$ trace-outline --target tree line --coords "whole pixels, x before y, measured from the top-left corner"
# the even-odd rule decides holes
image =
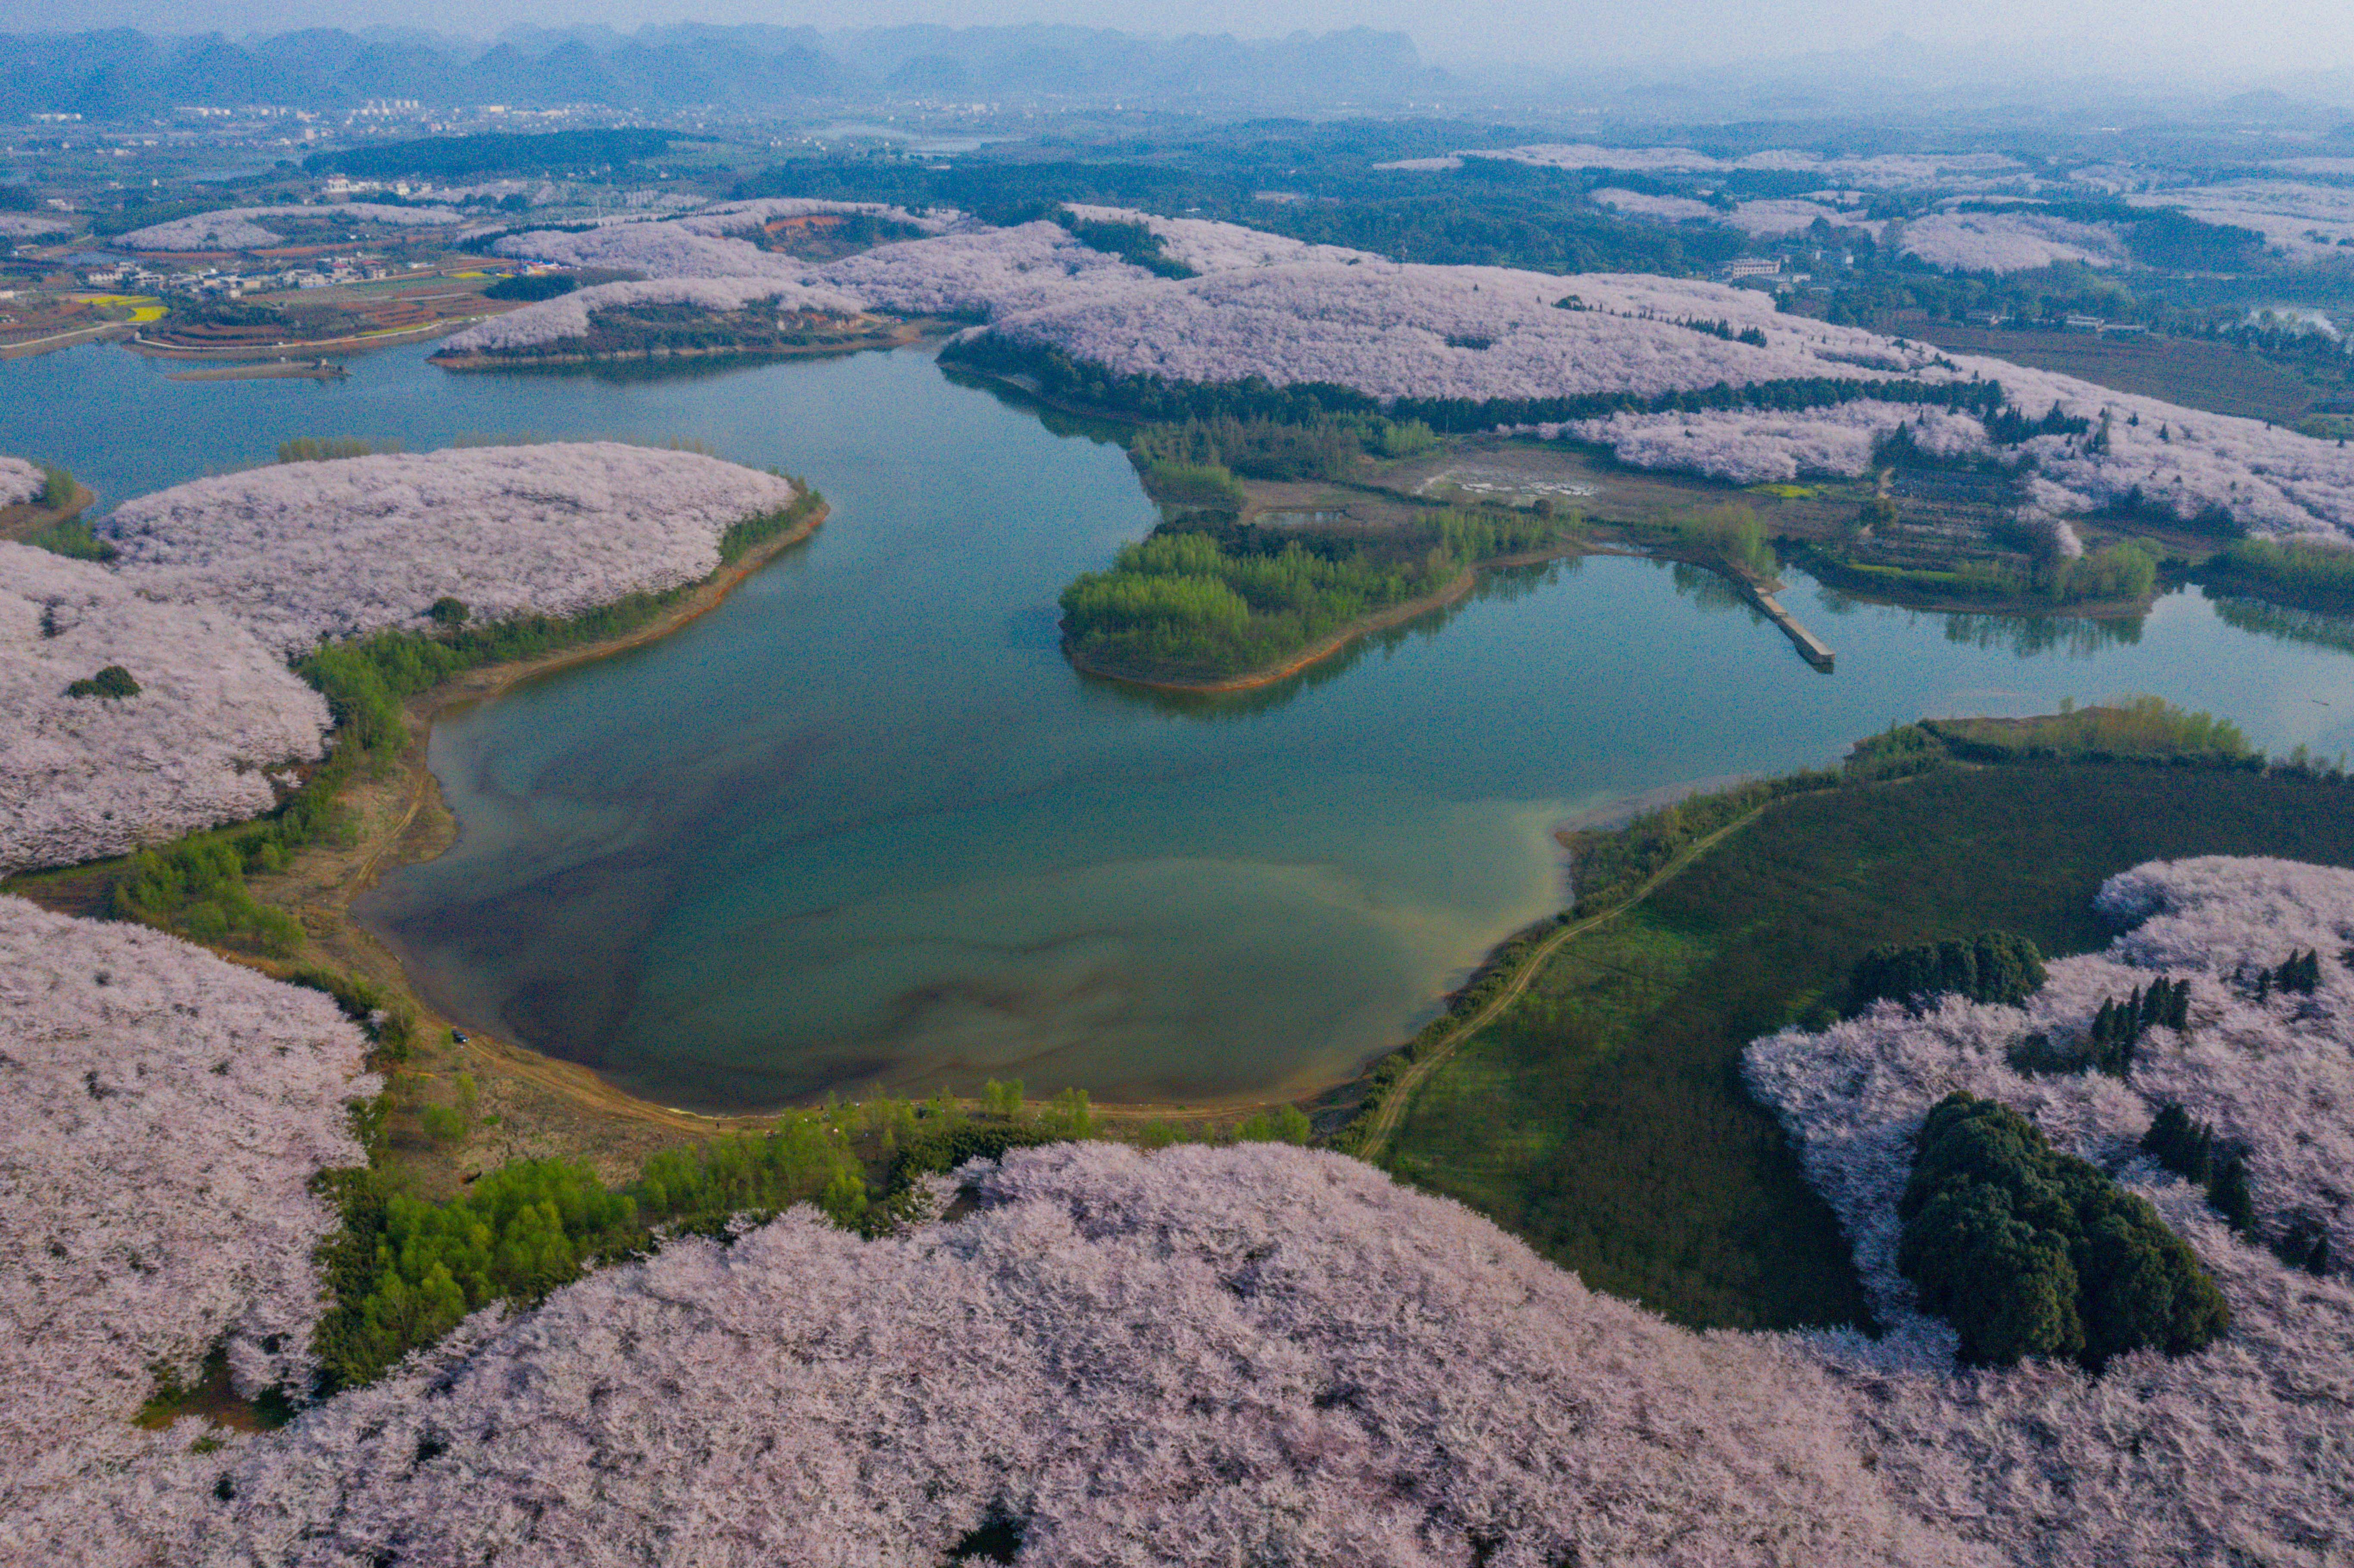
[[[1401,424],[1417,420],[1437,433],[1469,433],[1502,426],[1569,422],[1627,414],[1689,413],[1746,408],[1785,412],[1827,408],[1866,399],[1999,417],[2008,397],[1998,380],[1934,383],[1901,378],[1795,377],[1644,395],[1628,391],[1538,398],[1396,397],[1386,402],[1352,387],[1325,382],[1299,382],[1278,387],[1259,376],[1218,383],[1173,381],[1150,374],[1118,374],[1046,345],[1018,343],[994,333],[983,333],[946,344],[940,359],[987,375],[1030,376],[1045,397],[1139,422],[1164,424],[1224,418],[1310,425],[1328,419],[1383,415]],[[2019,427],[2035,434],[2073,425],[2055,409],[2034,420],[2019,414]]]

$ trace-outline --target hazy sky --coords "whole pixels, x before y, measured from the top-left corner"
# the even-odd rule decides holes
[[[0,32],[128,25],[171,31],[275,32],[303,26],[403,25],[482,35],[518,22],[554,26],[592,21],[626,28],[645,21],[767,22],[842,27],[917,21],[957,25],[1049,20],[1154,33],[1228,31],[1256,37],[1359,24],[1409,33],[1432,60],[1490,59],[1566,64],[1633,58],[1715,62],[1813,51],[1861,49],[1897,31],[1924,44],[1970,50],[2026,46],[2035,62],[2061,71],[2076,62],[2106,73],[2141,64],[2155,72],[2243,75],[2354,68],[2354,4],[2347,0],[2085,0],[2057,8],[2047,0],[1920,0],[1900,6],[1879,0],[1458,0],[1440,5],[1424,0],[1128,0],[1115,6],[1090,0],[379,0],[359,8],[344,0],[0,0]]]

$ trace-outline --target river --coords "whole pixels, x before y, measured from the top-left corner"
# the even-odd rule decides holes
[[[1156,698],[1076,675],[1055,652],[1055,594],[1155,520],[1120,451],[945,378],[920,349],[664,375],[445,375],[424,363],[429,344],[353,359],[348,381],[170,382],[164,366],[101,346],[0,365],[0,450],[68,464],[108,502],[207,472],[263,461],[289,436],[393,437],[419,450],[470,435],[697,440],[726,458],[806,474],[833,503],[825,527],[672,639],[532,683],[439,726],[431,759],[462,832],[450,854],[391,874],[357,912],[404,955],[423,991],[453,1016],[596,1068],[622,1087],[673,1106],[737,1110],[881,1086],[904,1094],[1018,1075],[1034,1096],[1075,1085],[1105,1100],[1243,1101],[1327,1084],[1410,1032],[1494,940],[1562,902],[1557,823],[1605,803],[1680,782],[1830,762],[1853,737],[1926,714],[2022,713],[2142,691],[2231,716],[2269,750],[2354,748],[2354,659],[2342,651],[2231,624],[2195,589],[2168,596],[2137,626],[1950,616],[1853,604],[1794,574],[1784,602],[1838,651],[1837,674],[1811,670],[1778,630],[1702,574],[1641,560],[1605,557],[1494,576],[1469,600],[1278,687],[1221,701]]]

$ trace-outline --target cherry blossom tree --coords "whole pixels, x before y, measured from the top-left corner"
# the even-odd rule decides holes
[[[228,208],[133,229],[118,237],[116,243],[133,249],[168,251],[251,249],[278,243],[283,237],[256,220],[285,217],[391,227],[432,227],[455,222],[461,215],[450,207],[397,206],[370,203],[345,203],[327,206],[302,205]]]
[[[1885,1337],[1825,1336],[1811,1340],[1850,1397],[1857,1439],[1876,1455],[1880,1473],[1930,1521],[2018,1563],[2204,1562],[2235,1552],[2275,1562],[2328,1563],[2354,1549],[2343,1505],[2354,1468],[2354,1301],[2342,1253],[2354,1222],[2341,1178],[2354,1146],[2354,977],[2332,959],[2312,994],[2258,996],[2243,977],[2301,949],[2338,953],[2354,932],[2354,873],[2271,860],[2214,857],[2137,867],[2104,885],[2099,906],[2126,929],[2105,953],[2052,961],[2044,988],[2016,1008],[1943,999],[1914,1013],[1892,1001],[1817,1034],[1792,1029],[1752,1045],[1744,1061],[1751,1089],[1775,1108],[1849,1235]],[[2137,1351],[2095,1378],[2072,1367],[2031,1362],[2000,1372],[1956,1370],[1953,1330],[1919,1314],[1896,1260],[1896,1199],[1911,1169],[1911,1139],[1930,1105],[1959,1088],[2027,1113],[2057,1147],[2113,1171],[2185,1237],[2222,1287],[2235,1318],[2227,1340],[2180,1361]],[[2149,1029],[2126,1073],[2021,1073],[2012,1054],[2026,1035],[2082,1036],[2102,1004],[2162,976],[2190,983],[2187,1027]],[[2197,1190],[2160,1170],[2138,1144],[2161,1104],[2179,1103],[2247,1150],[2256,1200],[2256,1237],[2234,1236]],[[2263,1245],[2294,1213],[2325,1223],[2339,1260],[2326,1279],[2287,1267]]]
[[[768,278],[658,279],[593,285],[480,322],[447,338],[442,350],[455,354],[495,354],[535,349],[587,337],[592,316],[600,312],[651,304],[682,304],[716,313],[733,313],[766,301],[780,313],[801,311],[853,313],[864,310],[864,301],[842,291]]]
[[[77,1498],[90,1485],[127,1483],[118,1466],[159,1457],[129,1420],[154,1391],[157,1370],[191,1381],[210,1351],[225,1346],[235,1388],[249,1396],[277,1385],[307,1386],[309,1337],[323,1305],[312,1254],[336,1219],[308,1184],[319,1169],[363,1162],[347,1126],[346,1102],[376,1087],[360,1070],[366,1041],[325,995],[276,982],[144,927],[72,919],[0,895],[0,1369],[10,1395],[0,1406],[0,1520],[48,1510],[61,1534],[50,1561],[93,1561],[71,1543],[91,1513]]]
[[[1622,213],[1672,222],[1689,220],[1721,221],[1723,215],[1704,202],[1691,197],[1653,195],[1614,187],[1595,188],[1589,195],[1593,201]]]
[[[966,1171],[978,1213],[898,1237],[863,1243],[800,1212],[726,1245],[693,1239],[586,1280],[505,1325],[478,1322],[404,1374],[317,1410],[280,1438],[221,1457],[230,1503],[209,1510],[194,1532],[206,1557],[236,1561],[299,1539],[309,1563],[362,1562],[383,1551],[424,1560],[864,1563],[933,1563],[993,1516],[1019,1525],[1024,1563],[1252,1562],[1553,1564],[1566,1559],[1708,1563],[1956,1562],[1893,1505],[1839,1426],[1842,1406],[1806,1356],[1771,1337],[1696,1336],[1583,1287],[1480,1219],[1341,1157],[1267,1146],[1142,1154],[1110,1145],[1059,1146]]]
[[[717,567],[719,538],[734,522],[790,505],[799,492],[785,479],[692,452],[600,442],[476,448],[278,465],[192,482],[124,503],[102,525],[122,554],[115,568],[122,580],[150,599],[222,608],[288,655],[305,652],[322,640],[394,627],[421,628],[435,600],[454,596],[482,620],[533,612],[568,616],[636,592],[663,590],[700,579]]]
[[[1535,428],[1545,436],[1567,432],[1580,440],[1610,446],[1620,461],[1638,467],[1694,471],[1744,483],[1796,479],[1805,475],[1851,477],[1864,472],[1878,444],[1903,425],[1921,450],[1937,456],[1959,456],[1987,450],[1985,425],[1973,416],[1939,408],[1867,400],[1794,413],[1746,409],[1655,415],[1619,414],[1607,418]]]
[[[1937,267],[1960,270],[2006,272],[2035,270],[2064,260],[2107,268],[2125,260],[2125,247],[2114,229],[2022,210],[1994,213],[1937,213],[1909,222],[1902,229],[1901,249]]]
[[[217,605],[154,603],[103,567],[19,545],[0,542],[0,873],[90,860],[266,811],[278,800],[269,770],[320,756],[330,718],[324,702],[233,614]],[[140,689],[123,697],[72,696],[68,688],[111,665],[128,670]]]
[[[21,459],[0,454],[0,508],[18,505],[36,499],[41,494],[46,483],[46,476],[40,468]]]

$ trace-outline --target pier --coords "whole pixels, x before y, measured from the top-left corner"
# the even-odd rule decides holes
[[[1776,595],[1755,584],[1747,584],[1753,601],[1783,630],[1805,659],[1817,669],[1827,673],[1834,670],[1835,652],[1780,604]]]

